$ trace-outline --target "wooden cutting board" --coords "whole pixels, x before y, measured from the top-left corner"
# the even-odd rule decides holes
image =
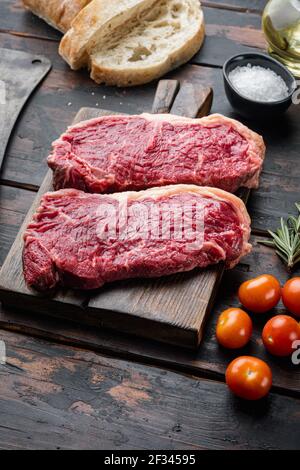
[[[26,217],[18,235],[5,261],[0,273],[0,299],[5,304],[39,313],[67,319],[100,328],[109,328],[189,348],[197,348],[201,340],[205,321],[213,302],[223,271],[222,264],[208,269],[176,274],[171,276],[157,279],[134,279],[113,283],[93,292],[86,292],[61,289],[52,297],[39,294],[28,288],[24,282],[22,266],[23,233],[39,204],[41,196],[52,188],[52,173],[49,169],[35,200]],[[189,83],[180,84],[175,81],[162,80],[159,84],[153,106],[153,112],[170,112],[191,117],[202,116],[209,113],[212,102],[212,89],[196,87]],[[114,113],[110,111],[88,108],[79,110],[74,122]],[[248,191],[242,193],[243,200],[247,199]]]

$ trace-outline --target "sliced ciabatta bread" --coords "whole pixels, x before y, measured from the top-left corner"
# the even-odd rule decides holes
[[[25,7],[41,18],[53,27],[65,33],[70,27],[72,22],[77,15],[86,5],[93,0],[22,0]]]
[[[108,2],[101,0],[94,0],[77,15],[71,27],[62,40],[60,46],[60,53],[73,69],[77,69],[87,65],[91,68],[91,76],[96,82],[110,85],[125,86],[144,84],[163,75],[174,68],[188,61],[200,48],[204,39],[204,20],[199,0],[112,0]]]
[[[102,48],[108,40],[109,42],[115,30],[122,27],[132,21],[132,18],[137,18],[144,12],[153,6],[159,0],[91,0],[93,1],[76,16],[69,31],[65,35],[60,43],[59,52],[68,63],[72,69],[79,69],[89,64],[89,51],[98,48]]]
[[[97,82],[109,85],[128,86],[144,84],[160,77],[175,68],[185,63],[193,57],[200,48],[204,39],[204,23],[203,14],[198,0],[160,0],[150,9],[139,15],[134,15],[130,21],[115,29],[103,44],[102,40],[93,47],[89,46],[88,50],[90,58],[91,78]]]
[[[143,84],[160,77],[169,71],[188,61],[200,48],[204,39],[204,20],[199,0],[43,0],[23,0],[24,5],[37,15],[54,27],[66,33],[60,44],[59,52],[74,70],[87,66],[91,69],[91,76],[96,82],[110,85],[127,86]]]

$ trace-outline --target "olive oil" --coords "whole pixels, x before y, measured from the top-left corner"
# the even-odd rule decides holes
[[[300,78],[300,0],[270,0],[265,8],[262,21],[263,29],[269,44],[269,51],[272,56],[286,65],[289,69],[296,77]]]

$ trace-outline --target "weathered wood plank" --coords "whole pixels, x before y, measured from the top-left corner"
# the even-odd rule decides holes
[[[165,79],[159,81],[153,103],[151,112],[155,114],[160,114],[169,113],[169,112],[180,89],[180,85],[179,81],[175,80],[163,80]]]
[[[191,117],[195,117],[199,118],[209,115],[211,110],[213,99],[213,91],[211,87],[207,86],[208,87],[198,86],[200,85],[195,86],[190,82],[183,82],[180,89],[180,93],[176,97],[173,104],[171,112],[177,115]],[[203,104],[199,108],[199,102]]]
[[[208,6],[217,8],[222,9],[229,9],[244,12],[254,11],[255,12],[262,12],[268,0],[201,0],[202,6]],[[222,12],[219,13],[222,14]]]
[[[0,185],[0,264],[1,266],[13,242],[17,235],[20,226],[24,219],[26,213],[34,200],[35,193],[21,189]]]
[[[272,394],[264,401],[250,405],[231,396],[224,384],[194,378],[147,366],[100,356],[95,353],[51,343],[1,331],[0,340],[5,342],[7,349],[7,365],[0,365],[0,377],[1,420],[0,433],[1,448],[13,449],[151,449],[299,449],[299,418],[298,414],[299,400]],[[253,432],[253,420],[258,424]]]
[[[43,39],[50,39],[56,42],[60,40],[61,33],[57,31],[46,23],[24,8],[21,0],[1,0],[0,30],[4,31],[18,33],[22,33]]]
[[[206,27],[206,36],[204,44],[201,49],[194,57],[191,62],[195,64],[201,65],[205,64],[220,67],[230,56],[251,51],[257,52],[257,48],[259,49],[266,50],[266,42],[261,27],[261,15],[250,13],[241,13],[234,11],[221,10],[214,8],[204,8],[204,12]]]

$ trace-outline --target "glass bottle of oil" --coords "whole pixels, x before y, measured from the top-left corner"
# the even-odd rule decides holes
[[[269,51],[272,56],[286,65],[295,76],[300,78],[300,0],[270,0],[265,8],[262,19],[263,29],[269,44]]]

